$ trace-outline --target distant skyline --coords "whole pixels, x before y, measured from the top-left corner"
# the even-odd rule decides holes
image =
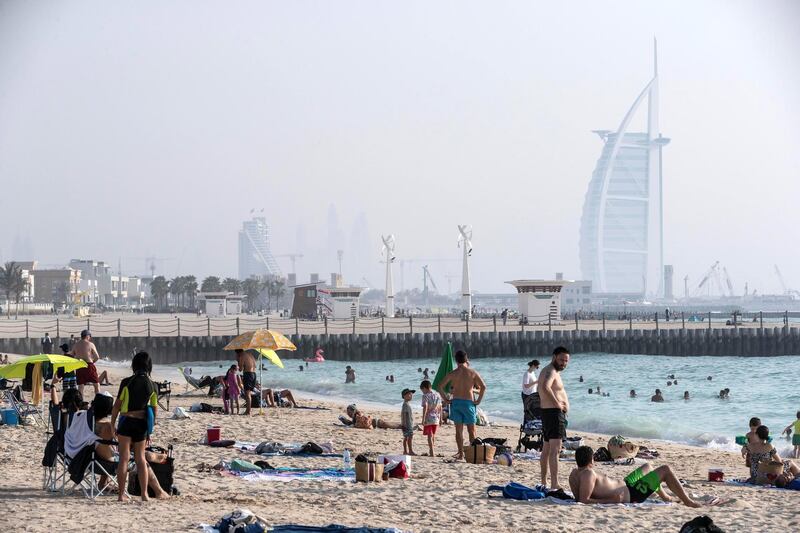
[[[334,245],[343,247],[345,281],[360,285],[362,276],[381,288],[380,234],[396,234],[398,258],[459,258],[456,224],[473,225],[472,288],[478,292],[510,292],[504,281],[522,278],[581,277],[578,246],[581,207],[598,151],[594,129],[614,128],[652,71],[652,38],[658,36],[661,130],[673,139],[664,157],[664,263],[675,265],[675,294],[682,297],[685,274],[693,286],[715,260],[727,266],[738,294],[746,282],[761,293],[781,291],[773,266],[778,263],[789,286],[800,289],[800,263],[788,233],[800,225],[800,61],[800,3],[791,1],[441,2],[239,2],[225,5],[195,0],[124,4],[95,1],[64,3],[0,0],[0,214],[0,256],[5,262],[26,251],[43,264],[66,264],[72,258],[97,258],[139,274],[146,256],[169,257],[156,273],[236,276],[238,230],[252,208],[264,209],[275,255],[304,252],[297,269],[327,278],[337,267]],[[440,289],[447,287],[446,273],[459,274],[458,262],[431,267]],[[338,244],[327,243],[329,206],[335,206]],[[420,264],[407,266],[405,287],[421,286]],[[282,271],[290,272],[289,260],[278,258]],[[295,249],[303,238],[308,250]]]

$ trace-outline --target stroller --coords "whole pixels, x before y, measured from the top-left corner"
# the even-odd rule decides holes
[[[542,429],[540,397],[538,393],[534,393],[523,398],[524,404],[524,420],[520,427],[520,432],[518,441],[515,452],[520,453],[523,449],[526,452],[531,449],[541,451],[543,446]]]

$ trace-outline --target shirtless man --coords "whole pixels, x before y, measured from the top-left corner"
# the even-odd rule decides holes
[[[542,424],[543,446],[540,461],[542,485],[547,485],[547,475],[549,467],[551,483],[549,487],[553,490],[560,488],[558,481],[558,469],[559,455],[563,441],[566,437],[566,415],[569,409],[569,403],[560,374],[567,366],[571,355],[566,348],[559,346],[553,352],[551,363],[540,372],[538,384],[542,411]]]
[[[257,377],[255,372],[256,366],[255,358],[249,353],[240,349],[235,350],[237,363],[242,372],[242,380],[244,389],[246,409],[244,415],[250,415],[252,406],[251,395],[257,392]]]
[[[576,500],[585,504],[634,503],[642,503],[655,491],[664,502],[673,501],[663,490],[661,484],[666,483],[669,489],[687,506],[696,508],[702,506],[686,494],[680,482],[668,465],[663,465],[653,470],[649,464],[639,467],[622,480],[612,480],[607,476],[593,471],[593,448],[581,445],[575,453],[577,468],[573,469],[569,476],[569,486]],[[715,499],[710,501],[707,505],[715,505],[720,501]]]
[[[93,386],[95,395],[100,392],[98,374],[94,363],[100,358],[96,347],[92,341],[92,337],[89,330],[83,330],[80,335],[80,340],[75,343],[69,355],[77,359],[85,361],[88,367],[76,369],[76,376],[79,391],[83,397],[84,384],[91,383]]]
[[[470,443],[475,439],[476,408],[482,400],[486,390],[486,385],[479,373],[469,367],[467,352],[460,350],[455,355],[457,368],[446,375],[443,381],[439,384],[438,391],[443,399],[443,403],[450,406],[449,417],[455,424],[455,435],[458,452],[455,458],[464,459],[463,440],[463,428],[466,424]],[[451,387],[452,400],[448,400],[448,396],[446,392],[447,387]],[[473,391],[477,386],[478,392],[478,399],[474,400]]]

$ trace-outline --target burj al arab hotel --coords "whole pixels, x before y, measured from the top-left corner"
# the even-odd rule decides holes
[[[580,258],[583,277],[592,281],[593,292],[642,298],[662,296],[663,285],[662,149],[670,141],[660,135],[658,111],[658,79],[657,56],[654,51],[654,74],[628,110],[616,131],[596,130],[603,143],[602,152],[596,164],[585,198],[580,227]],[[647,132],[629,132],[632,121],[647,100]]]

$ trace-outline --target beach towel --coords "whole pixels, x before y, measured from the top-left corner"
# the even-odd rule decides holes
[[[487,496],[492,497],[492,492],[500,492],[504,498],[508,499],[523,500],[529,500],[545,498],[545,493],[541,491],[523,485],[515,482],[511,482],[504,486],[490,485],[487,489]]]
[[[778,487],[774,485],[765,485],[752,483],[748,482],[747,478],[740,478],[738,479],[732,479],[723,481],[723,483],[728,485],[748,487],[758,489],[788,490],[788,489]]]
[[[322,469],[300,468],[293,468],[284,467],[258,472],[235,472],[229,471],[230,474],[238,476],[249,481],[272,481],[287,482],[296,480],[305,481],[355,481],[355,473],[353,469],[346,470],[330,468]]]
[[[333,524],[326,526],[307,526],[291,524],[273,526],[271,531],[277,533],[404,533],[401,529],[394,528],[349,527]]]
[[[592,505],[596,507],[630,507],[634,508],[639,507],[667,506],[674,505],[673,503],[656,500],[647,500],[641,503],[621,503],[599,504],[583,504],[573,499],[567,500],[551,497],[547,497],[539,500],[531,500],[536,503],[545,501],[560,505]]]

